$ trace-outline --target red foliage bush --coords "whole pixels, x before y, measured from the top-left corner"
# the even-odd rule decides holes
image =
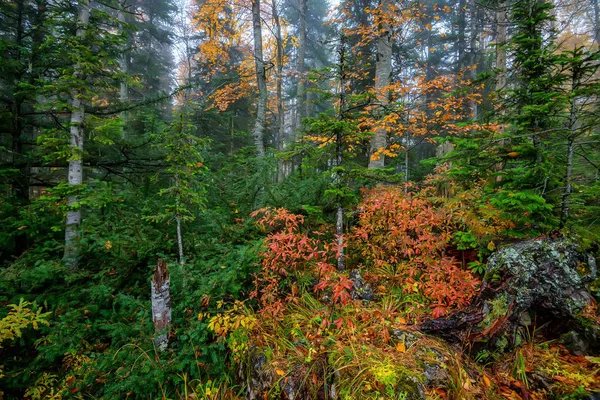
[[[413,194],[405,194],[397,187],[380,187],[375,189],[364,191],[364,199],[359,208],[358,224],[350,238],[352,248],[360,255],[361,261],[377,270],[388,267],[395,271],[396,277],[403,280],[405,290],[420,290],[432,302],[433,314],[437,317],[445,314],[447,309],[465,307],[475,293],[479,282],[471,272],[460,268],[455,259],[444,256],[444,251],[451,237],[451,221],[441,212],[433,208],[428,201]]]
[[[276,316],[280,315],[286,303],[297,301],[298,289],[295,283],[285,290],[280,287],[281,280],[291,274],[310,273],[319,279],[313,289],[321,291],[331,290],[334,303],[346,304],[350,299],[349,291],[353,283],[345,276],[337,272],[332,261],[336,259],[337,244],[328,243],[321,239],[322,234],[314,231],[311,235],[301,230],[304,220],[303,216],[290,213],[282,208],[276,209],[264,208],[253,213],[252,217],[257,218],[256,224],[264,230],[271,230],[265,240],[266,249],[262,254],[263,259],[261,273],[255,276],[255,290],[251,293],[251,297],[258,298],[261,303],[261,313]]]

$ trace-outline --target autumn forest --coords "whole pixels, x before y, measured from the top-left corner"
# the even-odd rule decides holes
[[[0,399],[174,399],[253,400],[600,399],[600,279],[597,275],[600,237],[600,0],[4,0],[0,2]]]

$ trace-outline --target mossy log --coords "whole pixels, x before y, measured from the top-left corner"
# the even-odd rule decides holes
[[[504,247],[500,249],[490,257],[479,294],[469,307],[443,318],[426,321],[420,327],[420,331],[442,337],[448,340],[489,347],[502,351],[518,345],[523,338],[518,332],[520,326],[529,327],[532,317],[537,319],[537,323],[548,322],[561,330],[575,329],[582,326],[580,314],[592,300],[588,284],[596,279],[596,260],[591,253],[583,251],[577,241],[564,237],[543,237]]]

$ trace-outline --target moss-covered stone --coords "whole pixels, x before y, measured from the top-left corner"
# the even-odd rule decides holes
[[[576,241],[566,238],[558,239],[541,239],[531,240],[500,249],[489,259],[483,288],[497,290],[502,284],[502,295],[506,297],[506,303],[520,312],[535,306],[549,312],[557,317],[575,317],[589,302],[591,298],[586,283],[595,278],[596,270],[594,260],[580,250]],[[584,265],[590,274],[582,277],[578,271]]]

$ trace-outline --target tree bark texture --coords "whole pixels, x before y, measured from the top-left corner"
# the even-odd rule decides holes
[[[254,50],[255,66],[259,96],[257,104],[257,113],[253,133],[254,141],[257,152],[257,156],[261,158],[265,156],[264,139],[267,95],[265,66],[263,56],[262,32],[261,23],[260,0],[253,0],[252,5],[253,28]]]
[[[304,118],[306,110],[305,103],[305,90],[306,86],[305,77],[306,36],[306,15],[307,7],[306,0],[299,0],[299,23],[298,40],[297,71],[296,115],[296,130],[299,131],[302,129],[302,119]]]
[[[496,13],[496,71],[496,83],[495,87],[496,91],[504,90],[506,86],[507,62],[506,48],[507,36],[507,28],[508,20],[507,16],[508,10],[506,1],[499,3],[499,7]]]
[[[71,156],[68,168],[68,181],[69,185],[81,185],[83,181],[83,157],[84,139],[83,124],[85,113],[85,107],[79,91],[75,90],[73,91],[70,135],[70,144]],[[71,195],[68,199],[69,210],[66,217],[64,260],[71,267],[76,268],[79,255],[78,237],[81,220],[81,210],[76,204],[78,200],[77,196]],[[78,10],[78,28],[76,32],[77,39],[83,39],[89,20],[90,8],[88,0],[80,0]],[[75,67],[75,77],[81,78],[78,64]]]
[[[382,118],[384,117],[389,100],[389,86],[391,82],[392,52],[392,29],[387,20],[390,11],[389,0],[381,0],[380,4],[382,21],[379,28],[380,32],[376,45],[377,49],[376,59],[375,88],[377,99],[379,106],[378,114]],[[368,166],[369,169],[384,168],[385,164],[385,158],[383,151],[387,144],[387,132],[383,124],[375,130],[370,142],[370,156]]]
[[[344,234],[343,217],[343,207],[341,199],[338,197],[337,203],[336,224],[337,246],[337,269],[341,271],[345,270]],[[343,35],[340,42],[339,59],[339,76],[340,82],[338,120],[343,121],[345,117],[344,113],[346,100],[345,89],[346,82],[345,61],[345,39]],[[335,164],[338,169],[342,166],[343,160],[343,133],[339,128],[336,133],[336,157]],[[334,184],[341,185],[342,181],[341,170],[338,170],[334,176]]]
[[[128,39],[126,45],[119,59],[119,64],[121,72],[126,76],[129,72],[129,56],[127,46],[130,44]],[[123,103],[127,102],[129,97],[127,80],[126,77],[122,77],[120,84],[119,100]],[[123,32],[125,31],[124,26],[127,21],[125,13],[126,1],[122,1],[118,13],[118,17],[119,21],[122,25]],[[122,117],[126,117],[126,112],[122,112]]]
[[[164,351],[168,346],[168,336],[172,313],[171,307],[170,290],[170,279],[168,266],[163,259],[158,259],[157,265],[155,269],[151,284],[151,291],[152,313],[155,330],[155,336],[154,341],[157,348]]]

